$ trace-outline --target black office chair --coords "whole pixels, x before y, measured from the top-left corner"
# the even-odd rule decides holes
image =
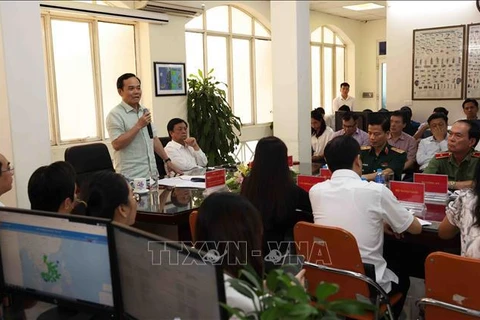
[[[80,189],[82,185],[88,178],[91,174],[101,171],[109,171],[114,172],[114,170],[110,154],[106,145],[102,143],[94,143],[90,144],[70,147],[66,149],[64,155],[65,161],[72,165],[77,175],[77,185]]]
[[[167,173],[165,169],[165,166],[163,161],[157,153],[155,153],[155,158],[158,172],[160,177],[163,178]],[[159,137],[159,139],[161,142],[164,148],[171,139],[170,137]]]

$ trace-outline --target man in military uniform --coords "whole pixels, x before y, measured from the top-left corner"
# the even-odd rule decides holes
[[[405,151],[391,146],[387,143],[390,127],[390,120],[384,117],[379,115],[369,119],[368,132],[370,144],[369,146],[362,146],[360,154],[363,165],[362,170],[362,177],[363,177],[370,181],[375,180],[377,169],[382,169],[383,175],[389,175],[393,173],[395,180],[401,180],[401,176],[407,156]]]
[[[480,135],[480,130],[477,124],[469,120],[459,120],[453,124],[448,136],[448,152],[437,153],[424,171],[424,173],[435,174],[444,174],[448,175],[448,189],[457,189],[470,188],[474,186],[475,177],[477,165],[480,160],[480,152],[476,152],[474,148],[478,142]]]

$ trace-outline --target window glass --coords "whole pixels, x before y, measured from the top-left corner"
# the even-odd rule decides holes
[[[251,69],[250,60],[250,44],[249,40],[237,39],[233,39],[233,70],[232,74],[233,78],[233,108],[235,115],[239,116],[243,124],[248,124],[253,123],[252,114],[251,87],[251,83],[250,72],[247,72]]]
[[[212,31],[228,32],[228,7],[226,6],[218,6],[220,7],[215,7],[210,9],[206,12],[207,16],[206,15],[207,21],[207,30]]]
[[[198,75],[198,69],[203,71],[204,67],[203,42],[203,34],[201,33],[186,32],[185,37],[186,35],[186,53],[187,51],[186,60],[186,74],[188,78],[192,74]]]
[[[186,29],[203,29],[203,15],[199,15],[201,16],[196,17],[191,20],[185,25]]]
[[[208,71],[214,69],[213,74],[217,80],[224,83],[228,83],[227,58],[227,48],[226,46],[227,40],[225,37],[217,36],[207,36],[208,67]],[[221,89],[226,89],[223,85]]]
[[[332,88],[333,90],[333,73],[332,48],[328,47],[324,47],[323,54],[324,76],[323,90],[325,99],[324,104],[324,108],[326,109],[326,113],[331,114],[331,109],[333,97]]]
[[[252,35],[252,18],[243,12],[235,8],[232,8],[232,33],[239,34]]]
[[[267,123],[273,121],[273,103],[272,99],[273,95],[272,82],[272,71],[271,48],[271,41],[259,39],[255,41],[256,51],[255,67],[256,73],[256,89],[257,123]]]
[[[323,27],[324,34],[323,43],[328,44],[333,44],[334,42],[334,34],[329,28],[325,27]]]
[[[321,73],[320,64],[320,47],[316,46],[311,46],[311,57],[312,79],[312,110],[319,107],[323,107],[323,104],[321,102],[321,81],[320,77]]]

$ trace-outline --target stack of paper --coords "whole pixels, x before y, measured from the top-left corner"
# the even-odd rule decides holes
[[[447,204],[449,200],[449,195],[446,193],[439,193],[429,192],[425,192],[425,201],[426,203],[439,204]]]
[[[205,182],[194,182],[190,180],[193,178],[201,178],[205,179],[205,176],[191,176],[184,175],[176,177],[160,179],[157,184],[170,187],[196,188],[199,189],[205,189]]]
[[[403,201],[399,201],[406,209],[417,217],[421,217],[421,218],[425,217],[426,209],[426,208],[425,204],[421,203],[409,202]]]

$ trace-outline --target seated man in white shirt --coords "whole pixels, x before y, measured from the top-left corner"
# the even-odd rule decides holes
[[[14,173],[13,168],[10,163],[6,158],[4,155],[0,154],[0,196],[9,191],[12,189],[13,179],[13,175]],[[0,201],[0,207],[5,205],[3,205]]]
[[[358,143],[353,137],[344,135],[333,139],[328,143],[325,149],[325,157],[329,168],[333,173],[331,179],[313,186],[310,190],[309,195],[315,223],[321,225],[339,227],[349,231],[355,236],[363,262],[375,265],[376,282],[390,295],[402,291],[403,297],[392,309],[396,320],[401,312],[409,286],[409,276],[402,274],[402,270],[396,270],[397,274],[387,268],[387,263],[383,256],[384,232],[400,234],[406,231],[410,233],[417,234],[421,232],[422,228],[418,220],[401,205],[390,190],[381,184],[361,180],[362,170],[362,162],[360,156],[360,147]]]
[[[448,117],[443,113],[434,113],[430,115],[427,121],[429,127],[433,135],[421,140],[419,144],[416,156],[417,162],[420,166],[420,170],[423,171],[428,165],[430,161],[435,155],[437,153],[441,152],[448,151],[448,142],[447,135]]]
[[[172,140],[165,146],[165,150],[168,156],[176,167],[185,172],[199,167],[203,167],[207,166],[208,161],[206,156],[199,146],[195,138],[193,137],[188,137],[188,126],[186,122],[179,118],[174,118],[169,121],[167,125],[167,130]]]

